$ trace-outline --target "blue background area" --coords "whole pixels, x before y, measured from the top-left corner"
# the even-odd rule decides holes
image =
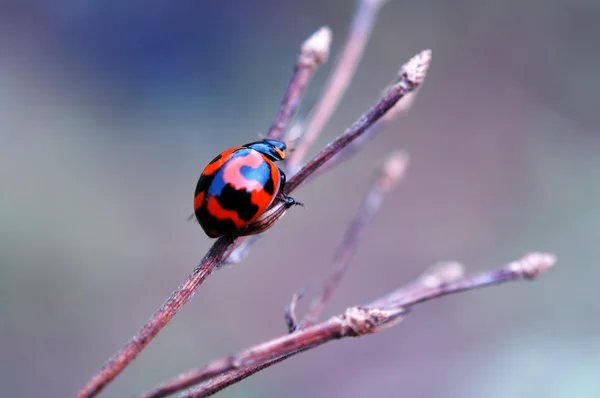
[[[600,116],[598,103],[600,59],[600,3],[591,1],[447,2],[427,0],[418,2],[391,1],[384,8],[350,90],[311,154],[339,134],[373,103],[404,62],[423,48],[433,48],[433,66],[411,112],[393,124],[349,163],[299,188],[293,196],[307,206],[293,208],[255,248],[244,263],[217,271],[141,356],[103,393],[107,397],[131,397],[180,372],[285,332],[281,311],[296,290],[327,275],[331,256],[381,160],[393,149],[405,148],[413,157],[405,182],[387,198],[362,241],[352,268],[327,309],[327,315],[370,300],[418,276],[427,266],[441,260],[460,260],[472,271],[502,265],[531,250],[554,251],[560,260],[556,268],[535,283],[517,283],[446,298],[418,307],[402,324],[379,335],[330,344],[281,363],[221,393],[223,397],[386,396],[465,397],[600,397],[600,303],[597,286],[600,278]],[[212,243],[195,223],[185,221],[192,211],[193,190],[202,169],[221,150],[255,140],[272,122],[302,41],[322,25],[330,25],[334,34],[331,60],[317,72],[306,95],[305,108],[314,104],[345,37],[356,4],[350,1],[52,1],[1,1],[0,5],[0,384],[5,397],[70,397],[148,318],[197,263]]]

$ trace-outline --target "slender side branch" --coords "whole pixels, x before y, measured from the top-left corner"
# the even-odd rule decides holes
[[[264,369],[282,361],[291,355],[286,355],[270,361],[264,362],[259,365],[251,366],[241,369],[228,372],[207,381],[194,388],[195,389],[186,395],[190,398],[202,398],[211,396],[224,389],[243,380]]]
[[[405,114],[411,109],[420,90],[418,89],[403,97],[392,109],[383,116],[380,122],[371,127],[366,133],[356,140],[342,151],[337,154],[323,167],[316,173],[311,178],[317,177],[330,171],[356,154],[364,146],[383,131],[393,122]],[[404,69],[400,69],[397,77],[401,78]]]
[[[358,0],[357,8],[351,25],[349,33],[342,51],[327,82],[318,102],[315,106],[304,134],[297,147],[295,152],[291,154],[287,162],[289,170],[293,172],[297,171],[308,151],[332,116],[349,85],[355,73],[376,22],[379,11],[388,0]]]
[[[304,294],[304,291],[295,292],[290,302],[284,312],[284,317],[285,323],[287,328],[290,333],[294,332],[297,328],[298,323],[296,316],[296,308],[297,304]]]
[[[534,279],[549,269],[557,261],[553,255],[544,253],[529,253],[519,260],[500,268],[466,277],[451,278],[446,282],[440,277],[441,284],[431,286],[420,282],[420,288],[410,289],[410,294],[396,296],[392,294],[383,297],[364,307],[359,306],[346,309],[344,313],[317,324],[254,346],[235,355],[215,361],[203,367],[189,371],[163,383],[158,387],[142,396],[144,398],[161,398],[232,371],[258,367],[263,364],[285,356],[291,356],[333,340],[348,337],[357,337],[381,331],[398,323],[414,305],[436,298],[451,294],[523,279]],[[184,397],[200,396],[201,391],[197,390]]]
[[[421,288],[417,287],[403,291],[395,291],[384,297],[369,304],[368,307],[387,308],[395,308],[399,306],[409,306],[423,302],[435,297],[502,283],[519,279],[525,279],[532,280],[548,270],[556,261],[556,256],[546,253],[529,253],[519,260],[497,269],[477,274],[467,278],[460,278],[452,282],[444,283],[444,277],[439,276],[439,283],[428,284],[422,282],[430,279],[421,279]],[[446,268],[447,276],[454,277],[460,273]],[[446,263],[446,265],[457,269],[457,263]]]
[[[338,286],[350,265],[355,253],[360,239],[368,223],[379,209],[386,194],[398,184],[403,176],[409,161],[408,154],[402,151],[396,151],[391,154],[385,162],[373,183],[364,198],[355,217],[351,222],[334,256],[334,271],[324,282],[322,291],[313,304],[311,310],[299,326],[301,330],[315,323],[334,291]]]
[[[388,111],[403,97],[416,89],[422,83],[431,62],[431,50],[425,50],[410,59],[403,67],[404,72],[399,80],[387,90],[382,97],[369,111],[364,114],[349,128],[340,136],[328,145],[318,154],[292,177],[286,184],[286,193],[293,191],[297,186],[303,182],[313,173],[322,166],[337,153],[359,137]]]
[[[329,53],[332,33],[328,27],[322,27],[304,42],[299,56],[295,66],[294,72],[282,99],[280,107],[274,122],[266,136],[271,139],[281,140],[289,126],[292,119],[297,109],[306,87],[316,68],[327,60]]]
[[[213,246],[183,284],[179,287],[138,333],[108,361],[100,371],[76,394],[76,398],[87,398],[95,396],[123,370],[151,341],[189,299],[205,278],[221,265],[230,253],[237,239],[229,237],[221,237]],[[329,159],[355,139],[380,118],[403,96],[417,88],[423,79],[431,59],[431,52],[427,50],[412,58],[406,65],[407,72],[404,78],[390,88],[380,101],[341,136],[325,148],[308,164],[286,184],[286,195],[294,190]],[[272,224],[286,212],[281,209],[273,208],[266,216],[267,222]]]

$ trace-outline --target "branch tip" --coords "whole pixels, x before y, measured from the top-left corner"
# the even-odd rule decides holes
[[[329,56],[330,48],[332,37],[332,32],[330,28],[326,26],[323,26],[313,34],[303,43],[300,56],[301,60],[308,63],[318,65],[326,62]]]
[[[432,51],[429,49],[423,51],[416,55],[403,65],[399,71],[399,78],[405,78],[414,84],[418,86],[423,82],[432,59]]]
[[[402,150],[396,150],[391,153],[386,159],[382,167],[382,174],[395,184],[401,180],[405,173],[410,159],[409,155],[406,151]]]
[[[299,300],[303,297],[305,293],[308,289],[308,285],[300,291],[295,292],[289,304],[285,309],[284,314],[284,318],[289,334],[297,330],[298,326],[297,318],[296,313],[296,307]]]
[[[556,256],[552,254],[548,253],[533,252],[527,254],[519,260],[508,264],[507,267],[510,271],[521,273],[526,278],[533,279],[545,272],[555,264],[556,260]]]

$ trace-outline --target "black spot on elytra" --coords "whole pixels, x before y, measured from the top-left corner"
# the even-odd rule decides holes
[[[269,195],[273,195],[275,190],[274,183],[273,179],[269,176],[265,184],[264,185],[264,189]]]
[[[218,154],[220,155],[217,155],[214,159],[209,162],[209,164],[215,163],[217,161],[222,158],[222,154]]]
[[[237,190],[227,183],[223,188],[220,195],[217,198],[219,203],[225,210],[236,210],[240,218],[245,221],[248,221],[258,213],[258,206],[257,206],[251,202],[251,193],[244,190]]]
[[[199,192],[204,191],[206,192],[211,184],[215,177],[215,173],[210,175],[201,175],[199,179],[196,187],[195,194],[194,196],[198,195]]]
[[[199,222],[201,226],[207,235],[211,236],[211,231],[217,231],[221,235],[237,235],[237,230],[236,226],[233,221],[229,220],[221,220],[217,219],[208,213],[205,208],[201,208],[199,212],[196,213]]]

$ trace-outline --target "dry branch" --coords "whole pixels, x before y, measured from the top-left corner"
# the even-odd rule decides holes
[[[269,130],[267,137],[271,139],[282,140],[284,134],[290,125],[293,117],[296,112],[307,85],[314,72],[318,66],[326,61],[329,55],[332,33],[328,27],[322,27],[304,42],[297,60],[293,74],[281,102],[275,121]]]
[[[457,268],[455,263],[448,263],[444,266],[438,266],[437,284],[423,283],[433,279],[430,271],[427,276],[409,285],[409,289],[404,288],[386,295],[366,306],[350,307],[341,314],[320,323],[251,347],[232,356],[217,360],[203,367],[189,371],[163,383],[156,388],[142,396],[142,398],[160,398],[191,387],[233,371],[257,367],[284,357],[288,357],[331,341],[347,337],[357,337],[378,332],[398,323],[414,305],[436,298],[451,294],[523,279],[533,279],[548,270],[555,262],[554,255],[543,253],[529,253],[522,258],[503,267],[466,277],[459,276],[460,273],[448,272],[447,267]],[[198,390],[191,392],[183,397],[207,396],[200,385]]]
[[[349,159],[358,152],[363,147],[377,136],[396,120],[408,112],[412,107],[418,94],[419,88],[404,97],[388,112],[381,119],[378,123],[373,126],[364,134],[358,139],[354,141],[343,150],[338,153],[323,167],[310,178],[315,178],[330,171],[345,161]],[[403,67],[398,71],[398,79],[402,79]]]
[[[339,284],[350,265],[356,251],[358,243],[368,224],[380,207],[385,195],[398,184],[405,172],[409,159],[407,153],[400,151],[395,151],[387,158],[364,198],[354,218],[351,222],[341,242],[334,255],[334,270],[323,284],[323,290],[314,302],[308,314],[298,327],[305,328],[315,323],[336,288]]]
[[[332,116],[349,85],[354,75],[376,22],[378,14],[381,8],[388,0],[358,0],[357,6],[346,42],[321,95],[311,114],[305,131],[294,153],[292,153],[287,161],[287,167],[293,174],[297,171],[306,157],[307,151],[311,148],[318,136]]]

